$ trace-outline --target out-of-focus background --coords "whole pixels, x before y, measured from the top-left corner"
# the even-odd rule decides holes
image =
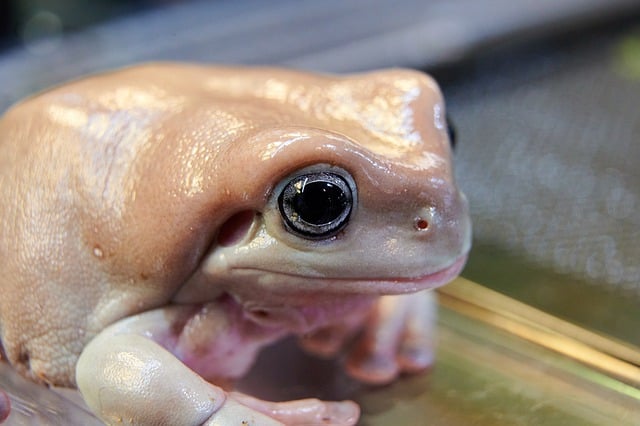
[[[474,248],[463,276],[559,317],[629,344],[640,345],[640,70],[640,1],[634,0],[426,0],[310,1],[283,0],[153,1],[5,0],[0,5],[0,111],[29,93],[84,74],[143,61],[166,59],[220,63],[277,64],[331,72],[348,72],[402,65],[427,70],[441,82],[459,138],[455,160],[457,177],[470,202],[475,231]]]

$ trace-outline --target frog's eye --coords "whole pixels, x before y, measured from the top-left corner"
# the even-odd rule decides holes
[[[322,239],[332,237],[346,226],[353,208],[355,185],[351,176],[344,172],[323,171],[315,172],[310,172],[297,175],[286,181],[278,197],[278,203],[281,215],[288,230],[304,238],[311,239]]]

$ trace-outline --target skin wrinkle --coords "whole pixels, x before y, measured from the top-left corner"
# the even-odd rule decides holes
[[[339,282],[343,281],[353,283],[364,282],[362,283],[379,282],[387,282],[392,283],[412,281],[416,279],[425,279],[432,275],[447,269],[459,262],[460,259],[456,259],[450,264],[445,266],[441,269],[422,276],[406,276],[394,278],[392,277],[380,279],[379,277],[368,277],[364,276],[360,277],[338,277],[326,279],[329,281],[335,281]],[[322,279],[323,275],[319,273],[315,276],[307,274],[290,274],[279,272],[276,270],[260,269],[256,268],[256,269],[244,267],[231,267],[230,270],[240,272],[244,271],[249,272],[253,271],[261,273],[276,274],[298,279]]]

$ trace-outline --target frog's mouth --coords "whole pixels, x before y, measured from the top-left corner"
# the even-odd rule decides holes
[[[351,275],[330,275],[319,272],[310,273],[278,269],[276,265],[263,267],[238,265],[225,265],[219,270],[202,268],[185,283],[172,299],[172,302],[180,304],[192,304],[207,303],[218,298],[225,293],[240,301],[256,301],[273,306],[311,305],[327,301],[338,301],[359,296],[373,297],[377,296],[406,294],[436,288],[453,280],[464,267],[467,257],[465,253],[443,267],[437,268],[413,275],[366,276],[355,273]]]
[[[233,268],[232,270],[240,275],[254,276],[253,282],[260,286],[268,287],[273,291],[276,287],[278,292],[284,291],[296,293],[310,291],[316,293],[320,291],[332,293],[339,292],[349,293],[387,295],[412,293],[423,290],[433,289],[448,283],[458,276],[467,261],[467,254],[463,254],[449,265],[436,271],[416,276],[382,278],[378,277],[326,277],[310,276],[279,271],[253,268]]]
[[[447,283],[455,278],[464,266],[466,259],[466,255],[457,259],[449,265],[434,272],[415,277],[389,278],[320,278],[256,269],[244,269],[236,271],[254,283],[245,288],[241,285],[236,286],[228,294],[235,304],[240,307],[244,317],[256,324],[275,329],[285,329],[299,334],[308,332],[337,318],[346,318],[350,315],[366,312],[380,295],[395,295],[411,293],[431,289]]]
[[[466,254],[456,259],[451,265],[432,273],[427,274],[416,278],[401,278],[394,281],[397,285],[405,288],[405,292],[413,292],[428,289],[432,289],[448,283],[457,277],[465,266],[468,255]]]

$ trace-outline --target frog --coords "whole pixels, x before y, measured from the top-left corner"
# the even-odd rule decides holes
[[[355,401],[326,401],[312,397],[289,401],[268,401],[234,390],[230,384],[247,373],[262,349],[286,337],[297,339],[302,350],[321,357],[339,357],[348,375],[366,384],[386,384],[405,374],[422,372],[433,364],[436,301],[433,289],[451,281],[461,272],[470,250],[471,232],[468,203],[455,181],[443,93],[434,79],[422,71],[398,68],[338,75],[268,66],[237,66],[160,62],[134,65],[85,77],[39,92],[9,108],[0,121],[0,357],[26,379],[48,386],[77,388],[91,411],[106,424],[167,425],[209,425],[356,424],[361,412]],[[0,419],[9,415],[9,399],[2,397]]]

